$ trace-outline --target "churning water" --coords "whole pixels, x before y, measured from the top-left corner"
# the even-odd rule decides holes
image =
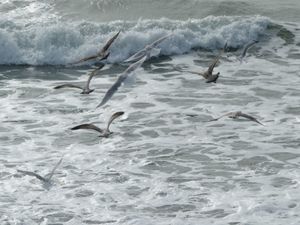
[[[133,224],[177,225],[188,224],[246,225],[267,224],[277,225],[288,224],[300,224],[300,157],[300,8],[299,1],[215,1],[192,0],[183,1],[141,0],[60,0],[52,1],[22,0],[3,0],[0,4],[0,99],[1,106],[0,122],[0,224],[32,225]],[[121,62],[153,41],[171,32],[172,36],[159,45],[160,55],[144,63],[135,73],[135,80],[122,87],[103,108],[96,108],[106,91],[127,67]],[[113,45],[106,65],[91,82],[91,87],[96,90],[89,95],[82,95],[75,89],[53,90],[54,86],[65,83],[83,84],[94,67],[93,61],[74,66],[69,63],[96,53],[106,40],[120,30],[120,35]],[[108,138],[99,138],[97,132],[83,131],[71,131],[70,128],[82,123],[93,123],[100,127],[104,127],[110,115],[117,111],[125,111],[124,115],[112,124],[113,135]],[[204,71],[227,41],[229,51],[221,55],[220,62],[214,70],[221,74],[216,84],[206,83],[202,77],[177,70]],[[46,187],[38,179],[18,173],[17,169],[34,171],[42,175],[49,173],[62,156],[63,161],[54,174],[51,186]],[[225,113],[239,110],[256,117],[264,126],[242,119],[223,118],[213,122],[208,121]],[[243,61],[238,60],[243,47],[252,40],[260,41],[250,49]]]

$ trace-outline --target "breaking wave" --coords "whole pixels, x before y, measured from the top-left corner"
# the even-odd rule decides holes
[[[95,54],[107,40],[121,29],[121,33],[111,48],[111,52],[108,62],[113,63],[123,62],[122,61],[142,48],[147,44],[167,34],[172,33],[173,35],[162,43],[159,47],[161,48],[160,55],[170,55],[187,53],[194,49],[203,49],[212,50],[223,47],[227,40],[229,47],[238,48],[250,41],[256,39],[260,39],[266,32],[268,26],[271,22],[268,18],[260,16],[243,17],[231,16],[210,16],[203,19],[173,20],[164,18],[158,19],[147,19],[135,21],[115,21],[104,23],[97,23],[84,21],[70,22],[58,20],[53,20],[38,23],[32,22],[25,24],[20,24],[6,18],[0,18],[0,64],[53,65],[65,65],[75,61],[83,57]]]

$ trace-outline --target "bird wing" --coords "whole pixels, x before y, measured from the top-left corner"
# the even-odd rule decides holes
[[[107,41],[107,42],[99,52],[98,55],[101,55],[105,53],[109,48],[118,36],[119,35],[121,31],[120,31],[111,38]]]
[[[101,61],[107,59],[109,57],[110,53],[111,52],[106,52],[104,53],[103,53],[101,58],[99,58],[100,63]],[[100,54],[99,57],[101,56]]]
[[[26,175],[33,176],[40,180],[44,182],[45,182],[49,181],[45,178],[34,172],[21,170],[18,169],[17,171]]]
[[[213,61],[210,65],[208,69],[208,74],[211,74],[212,75],[214,67],[215,67],[218,62],[220,57],[222,53],[222,50],[219,54]]]
[[[157,46],[166,39],[172,35],[173,34],[169,34],[167,35],[162,37],[153,42],[154,43],[149,44],[150,47],[153,48]]]
[[[227,113],[219,117],[215,118],[211,120],[208,121],[216,121],[226,116],[232,116],[236,114],[236,112],[231,112]]]
[[[94,130],[100,133],[103,133],[103,130],[100,128],[92,124],[83,124],[76,126],[70,129],[72,130],[85,129],[89,129]]]
[[[259,124],[265,126],[255,118],[254,117],[244,113],[240,113],[239,116],[246,118]]]
[[[143,57],[138,61],[130,65],[124,72],[125,73],[129,74],[138,68],[143,64],[147,57],[148,56],[145,56]]]
[[[124,60],[125,63],[134,62],[138,60],[139,60],[146,55],[147,55],[147,49],[144,48],[142,49],[133,55],[128,58],[129,59]]]
[[[199,76],[204,76],[204,74],[200,72],[192,71],[185,71],[192,74],[201,75]]]
[[[127,77],[127,74],[123,74],[119,76],[117,80],[108,90],[105,95],[100,104],[98,104],[96,108],[100,107],[106,103],[113,95],[118,89],[122,84]]]
[[[74,64],[76,64],[84,62],[92,59],[96,59],[98,56],[99,55],[94,55],[92,56],[86,57],[80,60],[73,63]]]
[[[105,104],[113,95],[127,78],[129,75],[131,73],[137,69],[137,68],[141,66],[144,61],[146,60],[147,56],[144,56],[144,57],[135,63],[131,64],[118,78],[116,82],[109,88],[101,102],[96,108],[97,108]]]
[[[55,89],[68,88],[77,88],[83,90],[83,88],[79,86],[72,84],[62,84],[64,85],[60,85],[53,88]]]
[[[109,132],[109,128],[112,122],[117,118],[123,115],[125,113],[122,111],[118,112],[117,112],[113,114],[110,118],[108,122],[106,130],[107,129]]]
[[[47,175],[47,180],[50,181],[55,171],[61,163],[63,159],[62,157],[57,164],[55,166],[49,175]]]
[[[185,70],[180,69],[182,68],[178,68],[175,66],[174,65],[173,69],[179,72],[187,72],[192,74],[201,75],[199,76],[204,76],[204,74],[200,72]]]
[[[106,64],[101,64],[101,65],[92,71],[89,76],[87,81],[85,89],[89,90],[89,88],[90,82],[93,77],[96,73],[98,71],[102,69],[105,65]]]
[[[244,56],[245,57],[247,50],[255,44],[259,42],[255,40],[251,42],[246,45],[243,50],[241,57],[241,60]]]
[[[150,51],[158,45],[167,38],[173,34],[169,34],[167,35],[162,37],[148,45],[147,45],[142,49],[127,59],[123,61],[125,62],[133,62],[141,59],[146,55],[150,57]]]

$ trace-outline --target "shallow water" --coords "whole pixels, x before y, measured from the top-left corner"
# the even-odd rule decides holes
[[[300,224],[299,208],[299,179],[300,115],[299,111],[300,81],[300,25],[294,22],[279,22],[271,18],[257,16],[243,17],[221,17],[217,15],[202,19],[188,20],[181,18],[181,24],[171,19],[158,19],[127,22],[112,22],[106,27],[102,23],[82,21],[65,22],[75,27],[84,27],[75,40],[72,29],[56,26],[62,22],[49,22],[48,18],[41,18],[46,24],[53,23],[49,29],[50,39],[41,33],[41,23],[28,25],[28,37],[24,38],[23,18],[10,23],[3,16],[0,36],[1,49],[10,54],[0,56],[0,99],[2,111],[0,115],[0,137],[1,143],[0,162],[0,218],[1,224],[71,224],[200,224],[293,224]],[[161,55],[148,61],[137,71],[133,80],[120,88],[104,107],[96,109],[106,91],[127,66],[113,63],[120,62],[145,44],[170,31],[174,31],[174,37],[161,45]],[[125,28],[112,48],[112,53],[106,65],[91,82],[91,87],[96,90],[89,95],[81,95],[77,89],[52,89],[57,85],[67,82],[83,84],[94,67],[93,63],[75,66],[66,65],[66,63],[92,53],[96,46],[116,31],[124,24]],[[217,83],[207,83],[199,76],[174,69],[201,71],[206,69],[225,42],[225,36],[231,50],[223,54],[215,71],[221,73]],[[111,114],[117,111],[125,111],[125,115],[112,123],[111,130],[115,133],[109,138],[99,138],[97,132],[85,131],[71,131],[70,128],[82,123],[93,123],[103,128]],[[53,177],[52,185],[47,187],[35,178],[17,173],[17,169],[35,171],[42,175],[49,173],[62,156],[63,160]],[[224,118],[213,122],[207,121],[237,109],[256,117],[265,126],[243,119]],[[261,41],[251,48],[242,63],[238,58],[244,45],[254,37]],[[38,41],[30,45],[26,44],[29,39]],[[33,14],[38,14],[45,8],[41,8]],[[6,1],[12,5],[22,3]],[[28,0],[22,4],[35,3]],[[234,30],[237,35],[229,35]],[[57,39],[63,42],[50,42]],[[11,35],[15,39],[7,39]]]

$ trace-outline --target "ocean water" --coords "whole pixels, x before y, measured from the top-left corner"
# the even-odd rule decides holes
[[[1,0],[0,5],[0,99],[1,106],[0,122],[0,225],[81,225],[85,224],[174,225],[190,224],[221,225],[300,224],[300,105],[300,4],[298,0],[211,1],[197,0],[178,1],[150,0]],[[149,43],[167,34],[173,34],[159,45],[160,53],[144,63],[131,80],[121,87],[105,106],[96,108],[107,90],[128,66],[122,62]],[[98,64],[94,61],[74,65],[70,63],[96,53],[107,39],[119,31],[120,35],[113,44],[105,66],[90,83],[95,91],[89,95],[82,95],[75,89],[52,89],[57,85],[65,83],[84,84],[88,75]],[[112,135],[108,138],[100,138],[95,131],[73,131],[69,128],[82,123],[93,123],[100,127],[105,127],[110,115],[118,111],[125,111],[124,115],[111,124]],[[227,41],[228,48],[214,71],[221,73],[217,83],[206,83],[202,77],[184,71],[204,71]],[[62,156],[63,161],[54,174],[51,185],[46,185],[36,178],[19,173],[17,169],[34,171],[42,175],[49,173]],[[240,110],[255,117],[265,126],[243,119],[224,118],[213,122],[207,122],[228,112]],[[243,47],[252,40],[258,40],[243,60],[239,60]]]

